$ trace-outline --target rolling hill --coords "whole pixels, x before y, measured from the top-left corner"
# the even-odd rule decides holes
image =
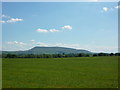
[[[9,54],[7,53],[14,54],[64,54],[62,53],[66,54],[73,53],[75,54],[78,53],[93,53],[87,50],[79,49],[68,48],[64,47],[35,47],[33,48],[28,50],[22,51],[2,51],[3,54]]]

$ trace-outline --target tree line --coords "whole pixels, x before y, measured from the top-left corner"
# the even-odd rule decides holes
[[[80,53],[76,54],[70,53],[71,54],[66,54],[62,53],[64,54],[38,54],[40,55],[34,54],[18,54],[20,55],[14,54],[1,54],[0,57],[3,58],[57,58],[70,57],[89,57],[102,56],[120,56],[120,53],[98,53],[90,54]]]

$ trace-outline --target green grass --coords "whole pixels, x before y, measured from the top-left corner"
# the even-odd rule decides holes
[[[38,59],[21,59],[23,58],[15,59],[3,59],[2,63],[3,71],[3,78],[2,76],[3,83],[2,81],[3,86],[1,87],[6,88],[114,88],[118,87],[118,57],[113,56],[110,57],[85,57],[67,58],[56,58]]]
[[[0,89],[2,89],[2,59],[0,57]]]

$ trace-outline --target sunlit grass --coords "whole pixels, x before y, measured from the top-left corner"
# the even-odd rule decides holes
[[[109,57],[86,57],[68,58],[45,58],[43,59],[39,58],[33,59],[35,58],[29,58],[25,59],[21,58],[13,59],[3,59],[3,88],[114,88],[118,87],[118,60],[116,56],[111,57],[107,56]]]

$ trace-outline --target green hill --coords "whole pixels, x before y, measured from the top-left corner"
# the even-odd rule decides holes
[[[24,51],[3,51],[3,54],[11,53],[12,54],[64,54],[62,53],[66,54],[73,53],[75,54],[78,53],[93,53],[91,52],[86,50],[78,49],[69,48],[61,47],[34,47],[34,48]]]

